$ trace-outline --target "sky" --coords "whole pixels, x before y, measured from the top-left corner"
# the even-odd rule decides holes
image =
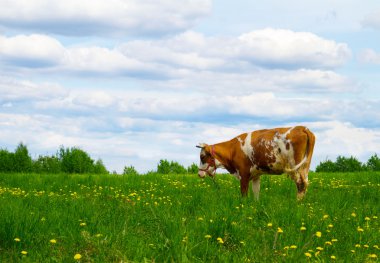
[[[339,156],[354,156],[364,163],[371,155],[380,152],[380,1],[326,0],[295,1],[197,0],[79,0],[0,0],[0,148],[13,151],[21,141],[26,144],[32,157],[55,154],[60,147],[78,147],[88,152],[93,159],[101,159],[110,171],[122,172],[125,166],[133,166],[140,172],[154,171],[160,159],[174,160],[186,166],[199,162],[199,149],[194,147],[201,142],[212,144],[228,140],[242,133],[264,128],[306,125],[317,137],[312,164],[313,169],[321,161]]]

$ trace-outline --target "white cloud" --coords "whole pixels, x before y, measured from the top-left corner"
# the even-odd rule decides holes
[[[196,24],[198,20],[208,15],[211,9],[211,0],[184,0],[180,1],[166,0],[111,0],[107,1],[97,0],[85,0],[81,1],[69,0],[64,1],[50,0],[43,0],[33,1],[21,0],[15,1],[1,0],[0,23],[5,26],[12,28],[20,28],[28,30],[58,34],[83,36],[84,35],[157,35],[171,33],[181,31],[190,28]]]
[[[63,88],[56,84],[50,83],[36,83],[29,81],[22,80],[18,80],[13,78],[0,75],[0,102],[7,103],[14,101],[27,101],[25,100],[35,101],[36,100],[45,101],[59,97],[64,97],[69,93]]]
[[[378,30],[380,30],[380,10],[377,10],[373,12],[365,16],[365,18],[361,21],[362,26],[372,28]]]
[[[369,64],[380,64],[380,53],[378,53],[375,51],[371,49],[365,49],[358,53],[357,57],[359,62]]]
[[[28,67],[45,67],[54,66],[60,63],[65,53],[65,49],[60,42],[53,38],[45,35],[31,34],[33,35],[20,35],[8,38],[0,35],[0,57],[1,57],[10,64],[13,64]]]
[[[239,37],[239,41],[243,44],[237,47],[239,50],[239,55],[242,59],[251,61],[252,63],[271,67],[284,67],[331,68],[343,65],[351,57],[351,52],[347,44],[341,43],[337,43],[331,40],[327,40],[308,32],[296,32],[289,30],[266,28],[268,29],[259,30],[244,34]]]

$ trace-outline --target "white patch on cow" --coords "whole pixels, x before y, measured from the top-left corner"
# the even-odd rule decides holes
[[[241,179],[241,177],[238,169],[233,175],[236,179],[240,181]]]
[[[215,164],[216,168],[224,168],[223,164],[217,159],[215,157]]]
[[[291,140],[290,140],[286,138],[289,133],[293,130],[293,128],[289,128],[284,134],[280,134],[276,133],[273,139],[273,151],[272,151],[275,158],[275,162],[272,164],[274,170],[278,170],[278,171],[282,170],[284,171],[291,170],[295,167],[294,152],[294,151]]]
[[[241,149],[246,156],[248,157],[251,162],[253,162],[254,149],[253,148],[252,143],[251,145],[252,132],[248,132],[246,137],[244,141],[239,137],[238,139],[240,143]]]

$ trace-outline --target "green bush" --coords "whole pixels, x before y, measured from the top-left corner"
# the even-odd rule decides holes
[[[94,162],[86,152],[80,149],[75,147],[69,148],[64,149],[66,148],[61,147],[59,153],[59,157],[61,161],[62,167],[62,171],[66,173],[76,173],[80,174],[87,173],[94,173]]]
[[[190,174],[197,174],[198,172],[198,165],[197,165],[195,163],[191,164],[187,169],[187,172]]]
[[[12,153],[5,149],[0,149],[0,172],[11,172],[13,171],[14,163],[14,153]]]
[[[373,171],[380,171],[380,160],[376,153],[375,155],[371,156],[369,160],[368,160],[366,165],[368,170]]]
[[[103,165],[103,161],[100,159],[99,159],[95,162],[94,167],[94,173],[97,174],[107,174],[109,173],[104,164]]]
[[[320,163],[316,168],[316,172],[353,172],[364,171],[368,169],[368,164],[366,165],[362,164],[357,158],[353,157],[354,156],[348,157],[338,156],[335,162],[328,160],[325,161]],[[377,158],[373,157],[370,163],[371,167],[376,168],[376,159]]]
[[[169,162],[169,161],[165,159],[166,160],[160,160],[160,161],[157,167],[157,173],[162,174],[185,174],[187,173],[187,169],[176,161],[173,161]]]
[[[139,174],[136,169],[132,166],[125,166],[123,171],[123,175],[139,175]]]
[[[37,160],[33,161],[33,171],[36,173],[54,173],[54,174],[62,172],[60,159],[56,156],[39,156]]]

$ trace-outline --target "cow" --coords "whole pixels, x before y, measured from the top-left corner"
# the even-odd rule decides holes
[[[252,188],[255,198],[258,199],[260,190],[260,176],[263,174],[281,174],[286,173],[295,183],[297,187],[297,198],[302,199],[305,195],[308,184],[308,174],[312,157],[315,141],[315,136],[309,129],[303,126],[294,126],[296,127],[284,128],[264,129],[242,134],[230,140],[212,145],[201,143],[197,147],[201,148],[200,157],[200,164],[198,170],[199,177],[203,178],[208,175],[214,178],[217,168],[223,168],[240,180],[240,188],[242,196],[246,196],[248,191],[250,179],[252,182]]]

